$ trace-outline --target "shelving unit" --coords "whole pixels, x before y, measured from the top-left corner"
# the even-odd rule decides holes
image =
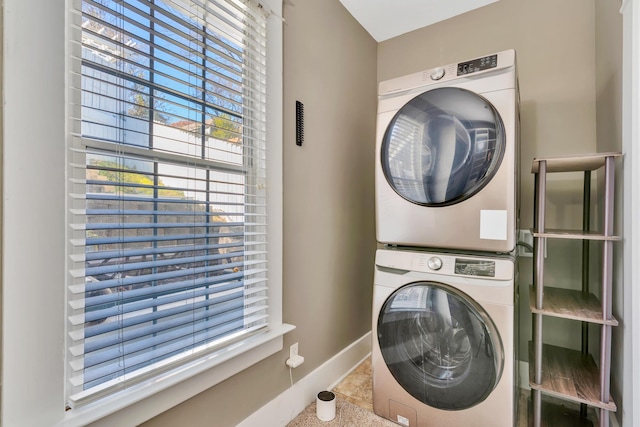
[[[611,328],[619,324],[612,314],[612,265],[613,243],[621,238],[613,235],[615,162],[620,153],[600,153],[569,157],[534,159],[532,169],[535,179],[534,221],[535,227],[532,231],[534,239],[534,284],[530,289],[530,307],[533,318],[533,340],[530,344],[529,354],[530,368],[530,385],[532,389],[532,403],[530,407],[530,416],[533,427],[554,426],[558,410],[542,402],[542,394],[581,404],[581,410],[574,413],[562,411],[564,425],[568,425],[566,416],[573,417],[572,425],[592,425],[586,419],[587,406],[595,408],[599,411],[599,427],[609,427],[609,412],[617,410],[616,406],[610,395]],[[584,172],[583,207],[583,230],[564,230],[546,229],[545,224],[547,173]],[[572,290],[549,287],[544,285],[544,252],[547,239],[569,239],[582,241],[582,290]],[[544,344],[542,337],[542,324],[544,315],[582,322],[582,350],[578,351]],[[604,167],[604,201],[602,231],[590,231],[590,212],[591,172]],[[602,241],[600,293],[600,300],[590,289],[589,266],[589,241]],[[601,339],[598,365],[588,351],[588,324],[599,325]]]

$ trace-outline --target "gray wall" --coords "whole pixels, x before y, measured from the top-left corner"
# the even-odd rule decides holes
[[[0,81],[2,81],[4,73],[4,50],[4,31],[0,31]],[[4,101],[0,107],[0,153],[5,153],[4,152],[4,142],[3,137],[4,133],[3,129],[4,117]],[[4,160],[2,154],[0,154],[0,200],[4,200],[2,190],[4,186],[2,179],[4,175],[2,171]],[[2,308],[3,307],[2,300],[3,296],[1,278],[0,280],[0,331],[2,331],[2,321],[3,317]],[[4,29],[4,8],[0,6],[0,29]],[[4,258],[2,254],[3,247],[0,244],[0,279],[2,275],[3,262]],[[0,372],[2,372],[2,366],[3,362],[2,357],[4,353],[0,347]],[[0,84],[0,99],[4,99],[4,89],[3,84]],[[2,238],[3,229],[0,223],[0,241],[3,241]],[[2,218],[2,203],[0,203],[0,218]],[[0,396],[1,394],[1,385],[0,383]],[[2,334],[0,332],[0,339]]]
[[[376,107],[376,43],[337,0],[324,1],[296,0],[293,6],[285,5],[285,43],[284,126],[285,130],[284,169],[285,226],[284,247],[284,291],[285,321],[295,324],[298,328],[287,337],[291,343],[299,341],[301,354],[308,358],[299,373],[305,375],[371,329],[371,312],[375,242],[373,173]],[[305,109],[305,141],[303,147],[297,147],[294,141],[295,100],[303,102]]]
[[[285,364],[290,344],[299,341],[299,351],[305,358],[304,364],[294,370],[294,381],[304,377],[371,329],[371,304],[375,247],[373,175],[376,99],[376,43],[337,0],[296,0],[293,5],[285,3],[284,51],[284,321],[298,327],[285,337],[285,350],[145,423],[145,427],[204,426],[234,426],[285,390],[290,384],[289,371]],[[302,147],[295,146],[295,100],[303,101],[305,108],[305,141]]]

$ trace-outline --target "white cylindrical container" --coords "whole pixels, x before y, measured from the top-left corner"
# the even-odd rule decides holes
[[[334,419],[336,414],[336,397],[334,393],[330,391],[322,391],[318,393],[316,401],[316,413],[318,418],[323,421],[330,421]]]

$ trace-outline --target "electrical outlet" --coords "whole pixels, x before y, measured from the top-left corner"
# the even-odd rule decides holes
[[[530,230],[519,230],[518,236],[518,240],[517,251],[519,257],[533,257],[533,245],[534,240],[532,234]],[[544,257],[547,258],[547,254],[546,239],[544,245]]]
[[[301,365],[304,361],[304,357],[300,356],[298,353],[298,343],[294,343],[294,344],[290,346],[290,356],[288,360],[287,358],[286,364],[291,368],[295,368]]]

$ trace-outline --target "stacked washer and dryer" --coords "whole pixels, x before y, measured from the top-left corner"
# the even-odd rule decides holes
[[[515,350],[516,318],[515,253],[519,208],[519,101],[515,51],[510,50],[433,69],[380,83],[377,124],[376,163],[376,235],[383,248],[377,251],[375,264],[372,332],[373,401],[375,413],[404,426],[511,426],[515,426],[517,365]]]

